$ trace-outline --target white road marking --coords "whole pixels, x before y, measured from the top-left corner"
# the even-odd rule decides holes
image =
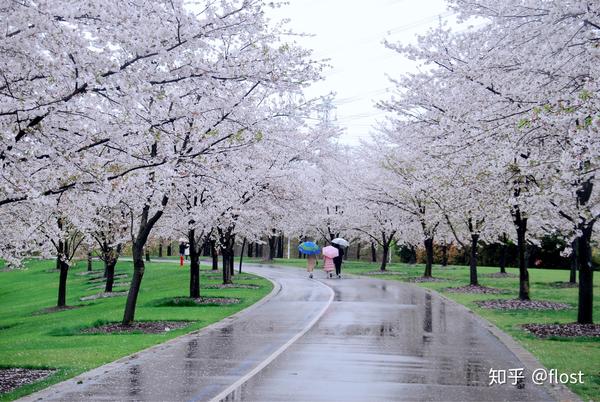
[[[312,328],[323,315],[330,306],[334,297],[334,292],[332,288],[318,281],[316,282],[330,290],[330,296],[325,306],[313,320],[307,324],[303,330],[298,333],[262,362],[251,371],[239,379],[234,383],[216,396],[209,401],[211,402],[219,402],[225,399],[229,395],[248,381],[266,367],[301,337]]]

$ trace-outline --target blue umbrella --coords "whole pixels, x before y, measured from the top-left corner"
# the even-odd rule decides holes
[[[318,245],[316,243],[308,241],[309,242],[304,242],[300,244],[299,243],[298,250],[302,253],[308,255],[315,255],[320,253],[320,249]]]

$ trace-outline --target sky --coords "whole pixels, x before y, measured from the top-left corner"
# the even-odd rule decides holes
[[[397,53],[385,47],[382,42],[387,39],[393,42],[414,43],[417,34],[423,34],[431,27],[437,25],[440,17],[448,17],[451,13],[447,11],[444,0],[371,0],[367,1],[331,0],[290,0],[290,4],[277,10],[273,18],[291,18],[289,27],[298,32],[313,34],[311,38],[301,37],[296,40],[302,46],[313,49],[315,59],[329,59],[330,68],[324,72],[325,79],[309,88],[305,93],[310,97],[324,95],[330,92],[335,92],[335,110],[331,113],[337,124],[345,129],[340,141],[349,144],[358,144],[360,138],[366,139],[378,121],[382,121],[385,113],[375,108],[375,102],[386,98],[391,84],[386,75],[397,77],[406,72],[414,71],[415,65]]]

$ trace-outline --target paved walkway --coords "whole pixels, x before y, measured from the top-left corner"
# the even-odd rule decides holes
[[[26,400],[105,400],[200,401],[216,399],[255,401],[372,401],[376,400],[457,401],[554,400],[544,387],[534,385],[526,380],[524,389],[509,385],[488,387],[490,368],[506,370],[525,366],[510,350],[461,307],[423,289],[403,283],[357,278],[308,280],[302,270],[248,265],[245,270],[268,278],[278,284],[271,298],[207,330],[184,336],[95,370],[31,396]]]

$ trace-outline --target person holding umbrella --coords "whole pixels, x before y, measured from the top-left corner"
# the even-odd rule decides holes
[[[317,263],[316,255],[321,251],[318,245],[313,242],[303,242],[298,246],[298,250],[303,254],[307,255],[307,271],[309,274],[309,278],[313,278],[313,272],[315,267]]]
[[[331,246],[324,247],[322,251],[324,258],[324,263],[323,268],[326,274],[330,278],[332,278],[332,272],[335,268],[334,260],[339,254],[339,249],[330,245]]]
[[[341,269],[344,253],[344,249],[350,244],[344,239],[340,238],[332,239],[332,246],[339,250],[338,256],[333,258],[333,261],[335,268],[337,278],[341,278]]]

